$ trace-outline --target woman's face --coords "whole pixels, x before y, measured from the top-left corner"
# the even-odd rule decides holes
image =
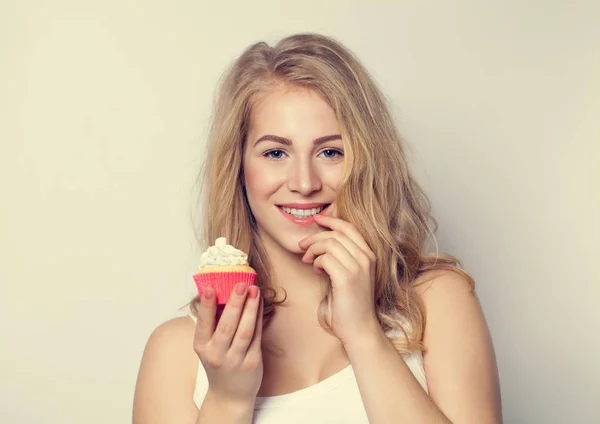
[[[251,121],[244,154],[244,178],[248,202],[258,225],[259,233],[266,247],[279,247],[293,253],[304,253],[297,244],[301,239],[323,230],[310,217],[335,200],[336,189],[342,177],[344,166],[343,145],[335,112],[328,104],[315,93],[306,89],[290,88],[273,91],[265,96],[252,110]]]

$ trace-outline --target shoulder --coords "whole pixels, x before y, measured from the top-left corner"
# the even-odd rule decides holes
[[[424,310],[425,317],[424,342],[427,351],[427,343],[434,343],[438,340],[454,339],[460,337],[464,330],[472,330],[477,327],[479,335],[487,334],[487,327],[481,306],[475,292],[473,282],[466,273],[444,270],[430,272],[421,276],[414,284],[414,288],[421,300]]]
[[[496,362],[492,341],[482,308],[474,290],[473,282],[466,274],[450,271],[435,271],[421,277],[415,284],[415,289],[421,298],[425,314],[425,325],[423,337],[425,371],[431,396],[444,412],[458,422],[466,422],[497,423],[500,418],[500,396]]]
[[[168,360],[170,362],[174,359],[179,359],[183,365],[188,365],[194,363],[198,359],[193,350],[193,341],[195,329],[194,321],[189,317],[180,317],[172,319],[161,324],[152,332],[146,345],[142,361],[142,365],[147,365],[160,366]],[[171,367],[176,364],[170,363]]]
[[[174,318],[163,323],[154,329],[149,338],[147,347],[153,348],[158,346],[176,348],[181,347],[182,342],[188,341],[188,347],[191,347],[191,341],[190,337],[193,338],[195,327],[194,321],[191,317],[186,316],[182,317]]]
[[[134,422],[163,422],[152,417],[163,417],[175,421],[186,419],[198,413],[193,403],[193,394],[198,366],[198,358],[193,349],[193,342],[195,327],[193,320],[189,317],[179,317],[160,324],[152,333],[149,338],[144,351],[139,371],[134,398]]]
[[[475,293],[473,280],[465,273],[446,270],[430,272],[421,276],[415,283],[414,288],[423,305],[425,322],[423,337],[424,348],[427,353],[433,353],[440,349],[448,350],[451,342],[460,338],[472,338],[483,343],[487,343],[489,338],[487,326],[480,303]]]
[[[442,295],[474,295],[474,282],[466,274],[461,271],[458,272],[446,270],[439,270],[437,271],[430,271],[422,275],[415,281],[413,285],[416,291],[421,297],[424,302],[432,298]]]
[[[168,363],[170,368],[181,366],[188,367],[192,365],[197,366],[196,362],[198,359],[193,349],[193,341],[195,329],[194,321],[189,317],[178,317],[165,322],[159,325],[151,334],[146,345],[142,361],[142,365],[147,365],[159,367]],[[173,361],[175,359],[180,361]]]

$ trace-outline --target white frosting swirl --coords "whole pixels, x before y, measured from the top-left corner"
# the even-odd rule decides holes
[[[200,260],[199,271],[206,267],[212,266],[235,265],[248,265],[247,258],[248,258],[246,254],[230,245],[228,245],[225,237],[220,237],[215,241],[215,245],[210,247],[204,252],[201,255]]]

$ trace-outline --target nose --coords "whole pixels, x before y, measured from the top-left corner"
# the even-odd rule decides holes
[[[292,168],[292,172],[288,180],[288,188],[290,191],[297,192],[307,197],[314,192],[321,190],[322,185],[321,178],[318,171],[310,160],[298,161],[296,165]]]

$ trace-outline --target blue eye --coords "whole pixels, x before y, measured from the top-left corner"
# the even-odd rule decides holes
[[[332,159],[337,157],[338,156],[343,156],[343,154],[341,151],[334,149],[327,149],[323,151],[322,154],[324,154],[325,158]]]
[[[274,150],[267,152],[263,155],[266,157],[270,159],[277,160],[279,160],[283,158],[284,152],[281,150]]]
[[[265,157],[272,160],[280,160],[284,158],[286,154],[283,150],[275,149],[277,150],[272,150],[265,153],[262,155]],[[334,159],[343,156],[343,152],[336,149],[326,149],[321,152],[319,156],[323,155],[327,159]]]

